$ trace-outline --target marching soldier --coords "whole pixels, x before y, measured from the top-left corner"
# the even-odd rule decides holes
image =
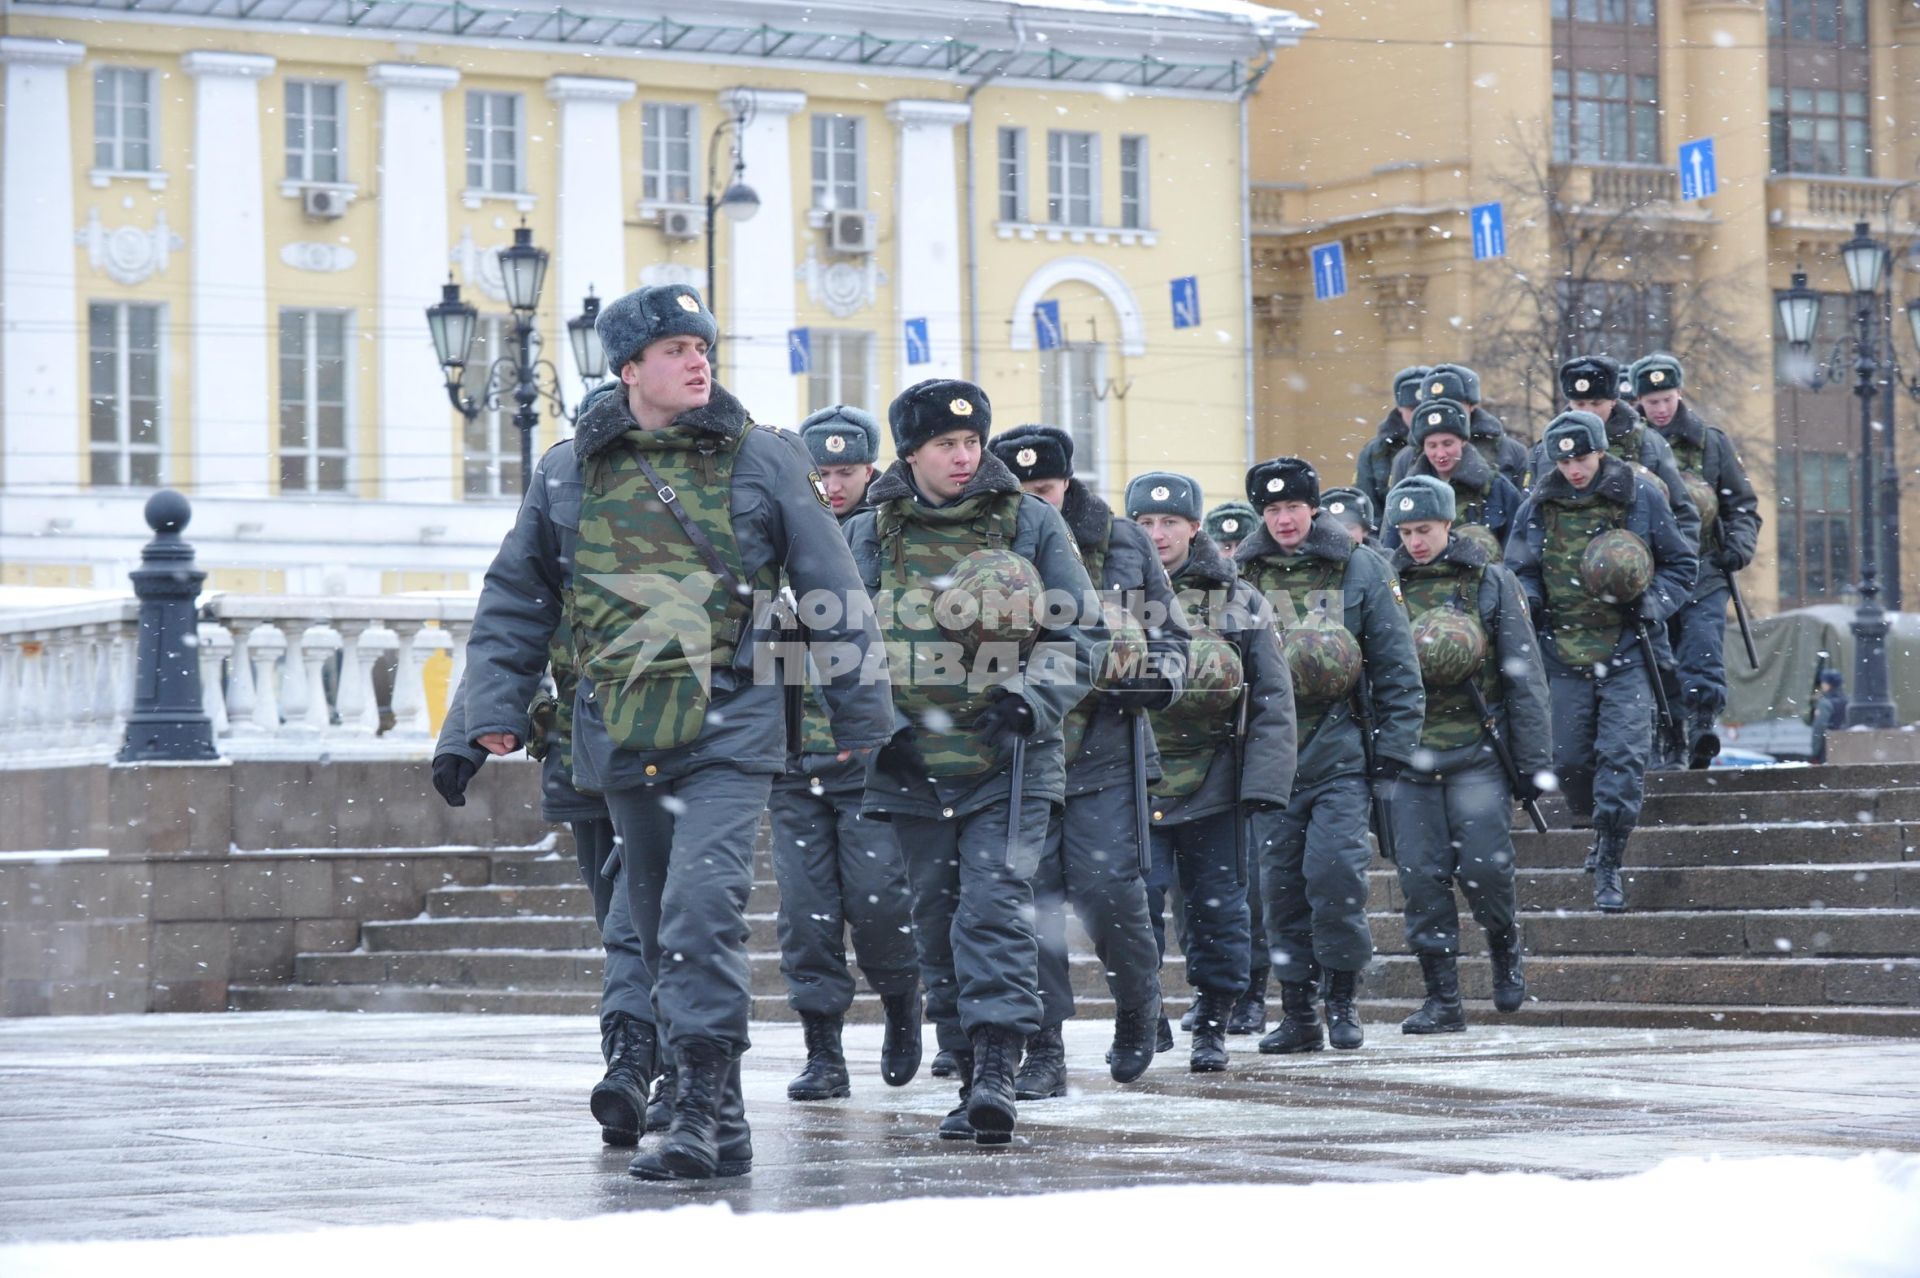
[[[919,974],[911,924],[911,896],[905,866],[889,824],[860,815],[867,770],[864,758],[840,759],[829,722],[816,695],[808,689],[800,755],[773,786],[770,804],[772,864],[780,892],[778,935],[789,1004],[801,1017],[807,1054],[806,1067],[787,1085],[789,1099],[810,1101],[849,1096],[851,1085],[841,1044],[844,1019],[856,993],[844,942],[849,929],[862,974],[883,1003],[885,1026],[881,1056],[882,1078],[891,1086],[904,1086],[916,1074],[921,1054]],[[826,502],[843,525],[866,506],[864,495],[875,473],[880,428],[870,413],[840,404],[814,413],[798,430],[819,473]]]
[[[1060,510],[1087,571],[1109,609],[1109,659],[1096,669],[1094,690],[1068,714],[1063,726],[1067,803],[1051,820],[1034,883],[1043,1028],[1029,1040],[1015,1086],[1018,1100],[1064,1097],[1067,1083],[1062,1024],[1074,1011],[1064,919],[1069,899],[1091,941],[1116,1006],[1114,1042],[1107,1059],[1115,1081],[1134,1082],[1151,1063],[1161,1010],[1157,949],[1148,911],[1139,849],[1149,833],[1137,821],[1146,798],[1141,790],[1161,773],[1145,713],[1166,708],[1179,690],[1187,637],[1184,621],[1151,541],[1137,525],[1115,516],[1110,507],[1073,475],[1073,438],[1051,426],[1023,426],[991,440],[990,450],[1029,492]]]
[[[1407,471],[1408,476],[1424,475],[1442,480],[1454,493],[1458,530],[1466,536],[1470,529],[1485,529],[1485,535],[1476,532],[1490,558],[1497,560],[1522,499],[1516,487],[1488,462],[1480,449],[1470,446],[1470,415],[1461,403],[1443,399],[1430,399],[1415,410],[1412,438],[1419,451]],[[1399,546],[1397,526],[1389,510],[1385,540],[1389,548]]]
[[[629,1168],[642,1179],[702,1179],[748,1173],[753,1153],[739,1080],[751,1009],[745,906],[751,885],[754,832],[776,776],[784,770],[784,694],[777,678],[756,678],[756,659],[773,636],[753,597],[771,595],[783,572],[797,592],[847,596],[860,587],[851,557],[814,485],[811,464],[798,437],[756,427],[739,401],[713,382],[708,359],[718,328],[694,289],[676,285],[640,288],[602,309],[595,327],[624,391],[602,397],[581,412],[573,439],[548,451],[531,480],[514,526],[486,575],[470,644],[465,708],[469,741],[493,754],[511,753],[529,739],[528,707],[563,614],[571,626],[579,669],[572,738],[574,785],[604,794],[619,845],[635,928],[643,943],[676,1072],[670,1131]],[[880,637],[870,615],[817,624],[814,639],[848,658],[821,688],[841,751],[850,756],[888,741],[893,717],[886,680],[863,676],[861,665]]]
[[[1654,353],[1633,364],[1629,377],[1646,420],[1666,439],[1698,509],[1702,525],[1699,574],[1687,603],[1666,624],[1688,717],[1688,763],[1691,768],[1707,768],[1720,747],[1714,724],[1727,699],[1724,647],[1726,611],[1734,576],[1752,561],[1762,521],[1757,498],[1732,442],[1723,431],[1700,420],[1683,397],[1683,366],[1671,355]]]
[[[1584,412],[1599,418],[1605,426],[1606,450],[1615,457],[1644,469],[1661,485],[1680,532],[1697,551],[1700,544],[1701,516],[1685,483],[1666,438],[1657,431],[1649,429],[1632,406],[1618,398],[1623,379],[1619,363],[1606,355],[1591,355],[1565,361],[1559,371],[1560,386],[1571,412]],[[1535,483],[1552,472],[1559,459],[1550,456],[1544,441],[1534,449],[1532,461]]]
[[[1698,562],[1657,485],[1608,452],[1605,427],[1595,415],[1574,410],[1553,419],[1542,446],[1557,461],[1524,503],[1506,549],[1506,564],[1519,580],[1541,639],[1551,696],[1554,769],[1575,820],[1590,821],[1596,838],[1586,868],[1594,875],[1595,908],[1614,913],[1626,908],[1620,873],[1626,843],[1639,818],[1651,742],[1653,628],[1663,625],[1688,597]]]
[[[1422,687],[1398,584],[1383,557],[1357,549],[1334,518],[1319,512],[1318,474],[1301,458],[1282,457],[1257,464],[1246,473],[1248,497],[1261,507],[1263,524],[1235,555],[1242,576],[1275,610],[1291,674],[1300,742],[1297,771],[1284,810],[1259,814],[1254,820],[1268,935],[1282,991],[1283,1020],[1259,1045],[1263,1053],[1318,1051],[1324,1044],[1312,1001],[1315,984],[1324,972],[1329,1035],[1335,1048],[1356,1049],[1364,1041],[1354,1004],[1358,979],[1374,952],[1366,916],[1369,815],[1376,786],[1388,789],[1413,756],[1422,716]]]
[[[1396,795],[1394,848],[1409,948],[1419,959],[1427,1000],[1401,1024],[1404,1034],[1425,1034],[1465,1030],[1457,970],[1461,934],[1453,887],[1458,882],[1490,946],[1495,1008],[1507,1014],[1518,1010],[1525,997],[1511,827],[1514,801],[1539,798],[1537,774],[1550,764],[1548,690],[1537,638],[1517,581],[1478,541],[1457,532],[1457,491],[1436,477],[1414,475],[1390,491],[1386,519],[1399,536],[1394,561],[1410,612],[1425,692],[1425,710],[1417,762],[1402,774]]]
[[[1395,465],[1402,453],[1407,449],[1413,410],[1420,401],[1422,383],[1431,371],[1426,365],[1416,365],[1402,369],[1394,375],[1392,382],[1394,405],[1379,424],[1375,436],[1364,445],[1357,460],[1355,487],[1366,496],[1373,510],[1378,511],[1391,484]]]
[[[1419,385],[1418,406],[1437,399],[1453,400],[1468,411],[1470,439],[1483,458],[1519,491],[1524,491],[1529,481],[1530,458],[1525,444],[1505,429],[1503,423],[1481,407],[1481,380],[1475,369],[1459,364],[1439,364],[1431,368]],[[1410,449],[1397,458],[1391,473],[1395,483],[1408,474],[1419,454],[1419,449]]]
[[[1391,558],[1391,552],[1381,541],[1378,535],[1377,507],[1371,498],[1357,487],[1328,489],[1321,496],[1321,509],[1337,521],[1356,545],[1363,545],[1373,549],[1384,558]]]
[[[1205,529],[1223,555],[1230,556],[1241,541],[1247,536],[1258,521],[1257,513],[1243,501],[1229,501],[1221,503],[1208,512],[1204,521]]]
[[[1049,503],[1024,493],[1012,473],[984,447],[992,425],[989,400],[972,382],[936,379],[915,384],[894,400],[888,414],[898,460],[868,491],[873,509],[854,518],[848,534],[862,579],[886,606],[897,732],[872,769],[864,810],[891,819],[908,865],[929,1015],[937,1024],[964,1029],[968,1046],[957,1053],[961,1103],[940,1124],[940,1137],[994,1145],[1010,1142],[1017,1115],[1015,1075],[1025,1041],[1042,1028],[1031,886],[1053,814],[1066,800],[1062,721],[1086,694],[1104,628],[1099,616],[1082,616],[1092,588],[1065,523]],[[919,595],[960,596],[976,605],[972,625],[955,615],[947,632],[911,603]],[[1068,617],[1023,615],[1007,599],[1037,600],[1043,588],[1075,603]]]
[[[1251,868],[1246,813],[1283,804],[1291,786],[1296,744],[1292,690],[1266,605],[1237,576],[1201,526],[1202,491],[1191,477],[1156,471],[1130,480],[1126,494],[1127,514],[1146,531],[1177,592],[1192,632],[1186,689],[1172,705],[1152,717],[1163,773],[1152,789],[1153,873],[1148,882],[1150,911],[1163,955],[1165,895],[1177,881],[1186,918],[1188,980],[1199,991],[1191,1044],[1191,1072],[1222,1072],[1229,1066],[1226,1039],[1231,1010],[1250,982],[1247,895]]]

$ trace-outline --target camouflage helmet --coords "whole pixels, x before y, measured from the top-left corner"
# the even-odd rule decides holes
[[[1703,532],[1715,524],[1718,517],[1718,497],[1712,486],[1696,472],[1686,471],[1681,473],[1685,488],[1699,514]]]
[[[1503,549],[1498,538],[1491,528],[1484,524],[1468,523],[1454,525],[1453,531],[1455,535],[1478,546],[1485,551],[1489,563],[1500,563],[1503,557]]]
[[[1005,549],[985,549],[973,551],[957,563],[933,605],[933,617],[946,637],[962,645],[970,656],[985,642],[1015,642],[1024,652],[1032,646],[1040,629],[1043,584],[1037,569],[1026,559]]]
[[[1208,738],[1234,715],[1244,681],[1244,672],[1238,648],[1214,630],[1196,626],[1191,632],[1185,689],[1159,717],[1176,737],[1195,736]],[[1162,740],[1162,748],[1176,742]]]
[[[1479,618],[1456,607],[1436,607],[1422,614],[1412,626],[1412,635],[1424,683],[1433,688],[1453,688],[1478,673],[1486,657],[1487,636]]]
[[[1362,656],[1358,642],[1349,630],[1322,610],[1317,609],[1284,632],[1283,646],[1297,699],[1310,702],[1331,702],[1345,699],[1356,685],[1361,671]]]
[[[1146,673],[1146,663],[1150,650],[1145,630],[1116,598],[1102,598],[1102,611],[1107,636],[1094,646],[1092,686],[1097,689],[1110,689],[1119,680],[1140,677]]]
[[[1601,533],[1588,544],[1581,561],[1581,581],[1588,592],[1609,603],[1626,604],[1638,599],[1651,584],[1653,576],[1653,559],[1645,541],[1629,530],[1620,528]]]

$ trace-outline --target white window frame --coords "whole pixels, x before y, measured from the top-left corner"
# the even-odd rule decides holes
[[[286,182],[304,186],[340,187],[347,184],[346,113],[346,86],[340,81],[289,77],[284,84],[282,133],[286,157]],[[333,96],[332,118],[335,142],[330,151],[316,148],[313,142],[314,98],[316,90],[330,91]],[[315,161],[331,156],[335,171],[332,177],[322,177],[315,172]],[[301,123],[302,144],[297,148],[287,135],[297,120]],[[296,89],[300,91],[303,106],[296,112],[293,101]]]
[[[701,190],[698,153],[699,115],[697,106],[686,102],[645,102],[642,107],[642,204],[649,207],[693,205],[699,202]],[[674,199],[670,192],[672,182],[682,175],[667,163],[667,152],[674,139],[664,131],[670,113],[684,113],[686,158],[684,195]]]
[[[160,167],[160,111],[158,89],[159,72],[150,68],[103,63],[94,65],[93,165],[89,173],[92,186],[105,187],[114,178],[146,179],[151,189],[162,190],[166,184],[166,175]],[[145,137],[138,140],[146,146],[146,164],[130,165],[126,153],[130,140],[125,129],[129,98],[123,96],[125,87],[137,78],[144,97]],[[113,85],[112,129],[104,135],[101,130],[102,91],[109,84]],[[103,145],[109,149],[104,157],[100,151]]]
[[[1026,128],[1019,126],[999,126],[996,137],[996,167],[998,175],[998,209],[1000,222],[1022,223],[1027,220],[1030,198],[1028,136]]]
[[[465,130],[466,188],[462,197],[470,202],[484,198],[521,200],[525,198],[528,173],[526,149],[526,95],[512,91],[472,89],[467,91],[463,124]],[[511,161],[511,181],[505,190],[494,185],[494,169],[505,161],[494,153],[494,139],[510,128],[514,151]],[[501,102],[513,103],[513,123],[509,126],[496,123],[496,110]],[[482,105],[482,120],[477,123],[471,118],[476,101]],[[475,151],[475,130],[479,133],[479,153]]]
[[[279,455],[283,462],[290,454],[305,458],[307,482],[304,487],[287,487],[283,469],[277,476],[280,492],[320,496],[333,494],[350,495],[353,491],[354,390],[353,367],[354,311],[341,309],[288,307],[279,312],[282,338],[290,321],[303,326],[302,383],[297,401],[289,399],[284,356],[278,356],[281,380],[277,400],[280,416],[276,420]],[[318,443],[319,423],[317,320],[323,315],[341,318],[341,445],[336,448],[323,447]],[[303,445],[290,448],[286,440],[284,417],[288,403],[299,403],[304,417]],[[319,487],[321,458],[339,458],[341,479],[338,487]]]
[[[1106,384],[1106,344],[1093,342],[1068,342],[1054,349],[1039,352],[1041,420],[1057,425],[1073,436],[1075,476],[1097,490],[1103,484],[1107,428],[1106,401],[1101,392]],[[1072,374],[1072,363],[1082,363],[1083,385],[1061,375],[1063,362],[1069,365],[1066,371]],[[1083,389],[1085,398],[1081,400],[1075,391]]]
[[[520,461],[520,433],[513,421],[513,408],[505,402],[494,408],[483,407],[472,422],[462,421],[460,490],[463,501],[520,500],[524,485],[509,479],[509,466],[517,468]],[[477,318],[474,339],[462,384],[463,392],[477,402],[484,400],[491,364],[505,354],[513,333],[511,315],[481,313]],[[484,467],[487,491],[473,491],[468,484],[468,469],[477,462]],[[467,432],[475,430],[484,432],[489,446],[481,452],[468,447]]]
[[[867,407],[875,403],[876,350],[875,333],[869,330],[815,328],[810,329],[810,365],[807,376],[808,413],[842,403],[857,407]],[[856,350],[864,366],[857,375],[846,367],[848,355]]]
[[[817,212],[829,212],[844,209],[863,209],[867,207],[866,121],[862,116],[836,112],[823,112],[812,115],[810,135],[812,209]],[[835,188],[847,184],[834,177],[835,159],[850,148],[853,156],[852,203],[842,203]],[[837,137],[834,125],[852,125],[851,143],[845,143]]]
[[[1092,228],[1100,225],[1100,205],[1101,183],[1099,136],[1096,132],[1067,130],[1048,130],[1048,223],[1055,225]],[[1087,178],[1084,211],[1076,210],[1074,205],[1080,198],[1071,193],[1073,171],[1083,169]],[[1086,153],[1084,164],[1068,156],[1068,146],[1084,145]]]
[[[1148,137],[1129,134],[1120,137],[1120,156],[1119,228],[1131,230],[1146,230],[1151,226],[1149,200],[1150,178],[1150,151]]]
[[[93,487],[140,488],[163,486],[167,481],[166,447],[167,443],[168,338],[167,309],[164,304],[117,300],[89,300],[87,318],[87,415],[88,485]],[[131,397],[129,393],[131,355],[130,316],[137,309],[154,313],[154,428],[151,443],[134,443]],[[113,309],[113,345],[110,350],[114,366],[114,407],[116,438],[110,443],[96,442],[92,435],[94,393],[92,371],[99,348],[93,344],[93,310],[99,306]],[[115,478],[105,485],[93,479],[93,459],[105,452],[115,457]],[[136,483],[132,475],[134,455],[154,457],[153,483]]]

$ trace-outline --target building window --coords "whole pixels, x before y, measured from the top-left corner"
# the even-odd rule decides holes
[[[651,204],[692,204],[694,189],[694,139],[696,132],[696,109],[688,104],[648,103],[643,106],[643,180],[642,201]]]
[[[282,492],[345,492],[348,484],[348,312],[329,310],[288,310],[280,313],[279,411],[280,415],[280,488]]]
[[[1556,20],[1571,20],[1597,24],[1653,26],[1655,21],[1655,0],[1553,0],[1552,17]]]
[[[1556,161],[1580,163],[1657,163],[1659,155],[1657,76],[1563,69],[1554,71],[1554,152]]]
[[[1098,343],[1068,343],[1040,354],[1042,420],[1065,428],[1073,439],[1076,476],[1096,488],[1101,482],[1103,447],[1104,346]]]
[[[336,83],[288,80],[285,87],[286,178],[291,181],[311,183],[338,183],[343,181],[341,118],[341,85]]]
[[[1871,57],[1865,0],[1769,0],[1769,84],[1771,165],[1775,173],[1797,173],[1870,177],[1873,158],[1870,129]]]
[[[147,70],[105,66],[95,69],[94,165],[97,169],[133,173],[154,172],[155,107],[152,96],[153,73]]]
[[[471,91],[466,95],[467,109],[467,187],[471,190],[497,194],[514,194],[524,190],[521,155],[522,95],[515,93]]]
[[[1853,483],[1858,463],[1846,452],[1789,451],[1780,450],[1777,545],[1780,595],[1783,606],[1798,606],[1837,599],[1853,589]]]
[[[1055,131],[1048,133],[1049,194],[1048,201],[1048,221],[1057,224],[1079,226],[1097,225],[1097,135],[1087,132]]]
[[[835,114],[818,114],[812,117],[812,208],[824,210],[865,208],[864,137],[864,120],[859,117]]]
[[[1120,226],[1129,229],[1146,229],[1148,225],[1148,155],[1147,138],[1140,136],[1123,136],[1120,140]]]
[[[522,492],[519,430],[513,425],[511,409],[504,407],[485,407],[473,418],[464,422],[463,451],[463,494],[468,498],[518,498]],[[480,316],[462,379],[462,391],[476,403],[486,400],[490,365],[507,352],[512,340],[511,320],[505,316]]]
[[[1868,96],[1864,91],[1775,87],[1770,89],[1771,163],[1774,173],[1800,173],[1864,177],[1872,175],[1867,106]]]
[[[1864,45],[1868,43],[1868,23],[1865,0],[1768,0],[1769,34],[1776,39]]]
[[[89,440],[90,482],[95,486],[157,487],[162,481],[162,307],[130,303],[90,303],[88,310],[89,344]]]
[[[1590,281],[1561,281],[1557,286],[1568,345],[1560,359],[1598,352],[1615,352],[1624,356],[1623,363],[1647,351],[1670,349],[1674,341],[1672,286],[1664,283],[1637,283]]]
[[[811,332],[811,360],[808,375],[808,413],[839,404],[865,408],[873,398],[871,378],[873,334],[867,331],[813,328]]]
[[[1028,203],[1027,180],[1027,136],[1025,128],[1001,126],[998,133],[999,219],[1008,222],[1019,222],[1026,220]]]

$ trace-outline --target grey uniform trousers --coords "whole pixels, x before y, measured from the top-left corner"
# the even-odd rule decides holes
[[[1056,1026],[1075,1013],[1066,936],[1065,908],[1069,901],[1091,941],[1118,1009],[1151,1006],[1158,991],[1159,953],[1148,911],[1146,891],[1140,871],[1133,781],[1128,779],[1110,787],[1068,797],[1063,813],[1052,816],[1033,885],[1039,946],[1038,978],[1045,1026]]]
[[[1724,707],[1728,695],[1724,653],[1727,611],[1731,593],[1723,584],[1684,606],[1668,620],[1667,627],[1681,685],[1681,696],[1685,707],[1718,714]]]
[[[1638,665],[1611,669],[1604,677],[1572,673],[1549,665],[1554,769],[1569,807],[1577,816],[1591,816],[1596,832],[1625,837],[1636,827],[1644,797],[1644,776],[1651,753],[1653,700],[1645,669]]]
[[[605,797],[621,846],[629,903],[654,984],[656,1006],[671,1045],[696,1037],[719,1041],[736,1057],[748,1048],[751,995],[746,908],[752,880],[753,845],[759,819],[767,804],[772,778],[723,764],[711,764],[654,785],[608,792]]]
[[[1370,785],[1364,776],[1348,774],[1294,790],[1284,811],[1258,813],[1254,819],[1273,976],[1282,983],[1314,980],[1319,971],[1360,971],[1374,954],[1366,913],[1371,846],[1368,837]]]
[[[608,819],[584,819],[571,822],[579,867],[593,900],[595,918],[605,952],[600,1013],[603,1027],[614,1012],[627,1013],[650,1025],[656,1023],[652,997],[652,982],[642,943],[634,927],[626,891],[623,862],[609,866],[615,844],[614,826]]]
[[[951,1025],[970,1035],[975,1028],[991,1026],[1030,1036],[1041,1028],[1041,1005],[1037,987],[1037,946],[1031,877],[1045,837],[1051,805],[1042,799],[1025,798],[1020,819],[1019,855],[1008,858],[1009,800],[1004,797],[977,810],[949,818],[896,814],[892,819],[914,892],[913,912],[929,1018],[937,1024],[943,1046],[952,1041]]]
[[[1490,934],[1506,934],[1513,926],[1515,911],[1515,853],[1512,837],[1513,796],[1506,775],[1495,759],[1480,759],[1442,777],[1404,775],[1398,783],[1392,812],[1397,876],[1404,900],[1405,929],[1409,948],[1414,954],[1456,955],[1460,952],[1459,921],[1454,891],[1456,881],[1467,898],[1473,918]]]
[[[859,816],[866,777],[865,761],[858,757],[842,762],[829,755],[808,755],[799,769],[774,781],[770,801],[772,866],[780,892],[778,936],[789,1005],[802,1014],[840,1017],[852,1006],[856,988],[848,967],[846,938],[849,929],[860,970],[875,993],[888,995],[912,992],[919,977],[912,923],[912,897],[904,862],[889,823]]]
[[[1238,882],[1233,827],[1240,814],[1229,810],[1152,830],[1153,867],[1147,883],[1149,909],[1159,951],[1165,953],[1164,912],[1166,896],[1177,884],[1185,923],[1187,975],[1192,987],[1230,998],[1238,996],[1247,986],[1249,953],[1246,889]]]

